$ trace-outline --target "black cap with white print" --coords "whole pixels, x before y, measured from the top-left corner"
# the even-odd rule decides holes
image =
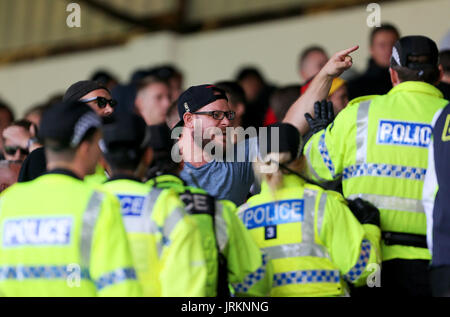
[[[86,134],[92,129],[99,129],[102,125],[102,120],[90,107],[79,101],[74,101],[72,102],[64,102],[56,104],[46,111],[44,113],[41,120],[38,137],[46,144],[46,140],[50,139],[57,142],[61,146],[75,148],[82,142]]]

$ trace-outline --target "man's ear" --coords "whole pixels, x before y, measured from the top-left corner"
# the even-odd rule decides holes
[[[106,170],[109,170],[109,166],[108,163],[103,155],[103,152],[100,156],[100,159],[99,157],[98,162],[101,166],[102,167]]]
[[[88,141],[83,141],[78,147],[76,151],[76,155],[83,158],[84,160],[88,154],[90,150],[91,143]]]
[[[298,72],[301,79],[304,80],[308,80],[305,75],[305,72],[301,70],[298,71]]]
[[[152,148],[147,148],[144,154],[144,163],[147,167],[148,166],[152,163],[154,156],[154,152]]]
[[[30,126],[29,130],[31,137],[36,137],[37,133],[37,127],[33,122]]]
[[[103,155],[103,152],[100,156],[99,161],[100,162],[98,162],[100,166],[101,166],[107,171],[110,176],[111,174],[110,172],[111,170],[108,163],[107,162]]]
[[[435,85],[439,84],[444,76],[444,70],[442,65],[440,63],[438,66],[439,72],[439,76],[437,82],[436,81]]]
[[[136,113],[139,115],[141,115],[142,111],[141,113],[142,105],[142,98],[138,95],[135,100],[134,105],[135,114]]]
[[[398,73],[393,69],[390,66],[389,71],[391,80],[393,87],[401,83],[398,77]]]
[[[192,129],[194,128],[193,115],[193,114],[189,112],[185,112],[183,116],[184,126],[189,128]]]

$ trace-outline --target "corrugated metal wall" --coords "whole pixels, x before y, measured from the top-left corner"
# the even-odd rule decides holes
[[[23,54],[31,49],[38,51],[56,47],[75,46],[79,43],[102,41],[106,39],[127,38],[131,31],[141,30],[134,24],[106,14],[82,0],[0,0],[0,60],[8,62],[9,54]],[[177,19],[181,13],[183,23],[212,22],[223,19],[229,19],[246,17],[273,12],[277,10],[291,10],[300,12],[300,8],[308,8],[320,6],[331,6],[362,3],[368,1],[360,0],[95,0],[96,3],[103,4],[135,19],[145,21],[171,14]],[[81,28],[69,28],[66,24],[67,16],[71,13],[66,11],[67,4],[72,3],[78,3],[81,7]]]
[[[70,43],[72,44],[77,41],[83,41],[125,32],[129,29],[129,25],[121,22],[116,19],[113,20],[101,12],[93,9],[86,5],[81,6],[81,28],[69,28],[66,23],[66,19],[70,12],[66,12],[66,6],[72,1],[60,0],[0,0],[0,54],[5,52],[39,46],[49,46]]]

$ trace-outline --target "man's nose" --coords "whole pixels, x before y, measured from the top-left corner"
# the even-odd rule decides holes
[[[20,160],[21,156],[20,148],[18,148],[15,153],[13,157],[15,161],[16,160]]]
[[[103,112],[103,113],[105,116],[109,115],[113,113],[114,109],[108,104],[105,108]]]
[[[220,121],[220,125],[223,126],[230,126],[231,124],[231,122],[226,115],[225,115],[223,119]]]

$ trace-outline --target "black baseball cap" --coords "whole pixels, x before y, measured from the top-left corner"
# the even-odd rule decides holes
[[[87,105],[78,101],[71,102],[63,102],[56,104],[43,113],[39,129],[39,138],[45,142],[46,139],[50,139],[58,142],[63,147],[69,147],[76,148],[81,142],[89,130],[101,128],[102,122],[101,118]]]
[[[259,142],[259,151],[260,157],[270,153],[280,153],[287,152],[291,153],[291,161],[299,157],[301,153],[301,137],[299,132],[296,127],[290,124],[286,123],[277,123],[267,126],[267,131],[266,138],[262,138],[262,135],[258,138]],[[276,129],[278,129],[278,138],[271,139],[273,134],[277,133]],[[261,141],[265,142],[266,144],[261,143]]]
[[[438,68],[438,56],[439,54],[437,46],[435,42],[429,38],[424,36],[407,36],[399,39],[395,44],[392,50],[391,62],[391,66],[400,66],[415,70],[420,70],[434,68]],[[422,56],[427,58],[422,62],[410,61],[410,56]]]
[[[111,92],[104,86],[98,82],[97,81],[87,80],[82,80],[84,81],[79,81],[71,85],[66,91],[63,97],[63,101],[65,102],[76,101],[80,99],[87,94],[92,91],[100,89],[104,89],[109,93]]]
[[[178,112],[180,120],[174,127],[178,127],[184,125],[183,116],[186,112],[194,113],[203,107],[215,101],[220,99],[224,99],[228,101],[225,91],[213,85],[209,84],[203,84],[205,85],[192,86],[182,93],[178,99],[177,104]]]
[[[119,115],[117,114],[113,115],[113,120],[103,125],[103,136],[100,142],[100,146],[103,153],[107,153],[116,145],[127,148],[131,151],[139,151],[148,146],[148,136],[146,123],[142,117],[134,113],[128,112],[124,112]]]

